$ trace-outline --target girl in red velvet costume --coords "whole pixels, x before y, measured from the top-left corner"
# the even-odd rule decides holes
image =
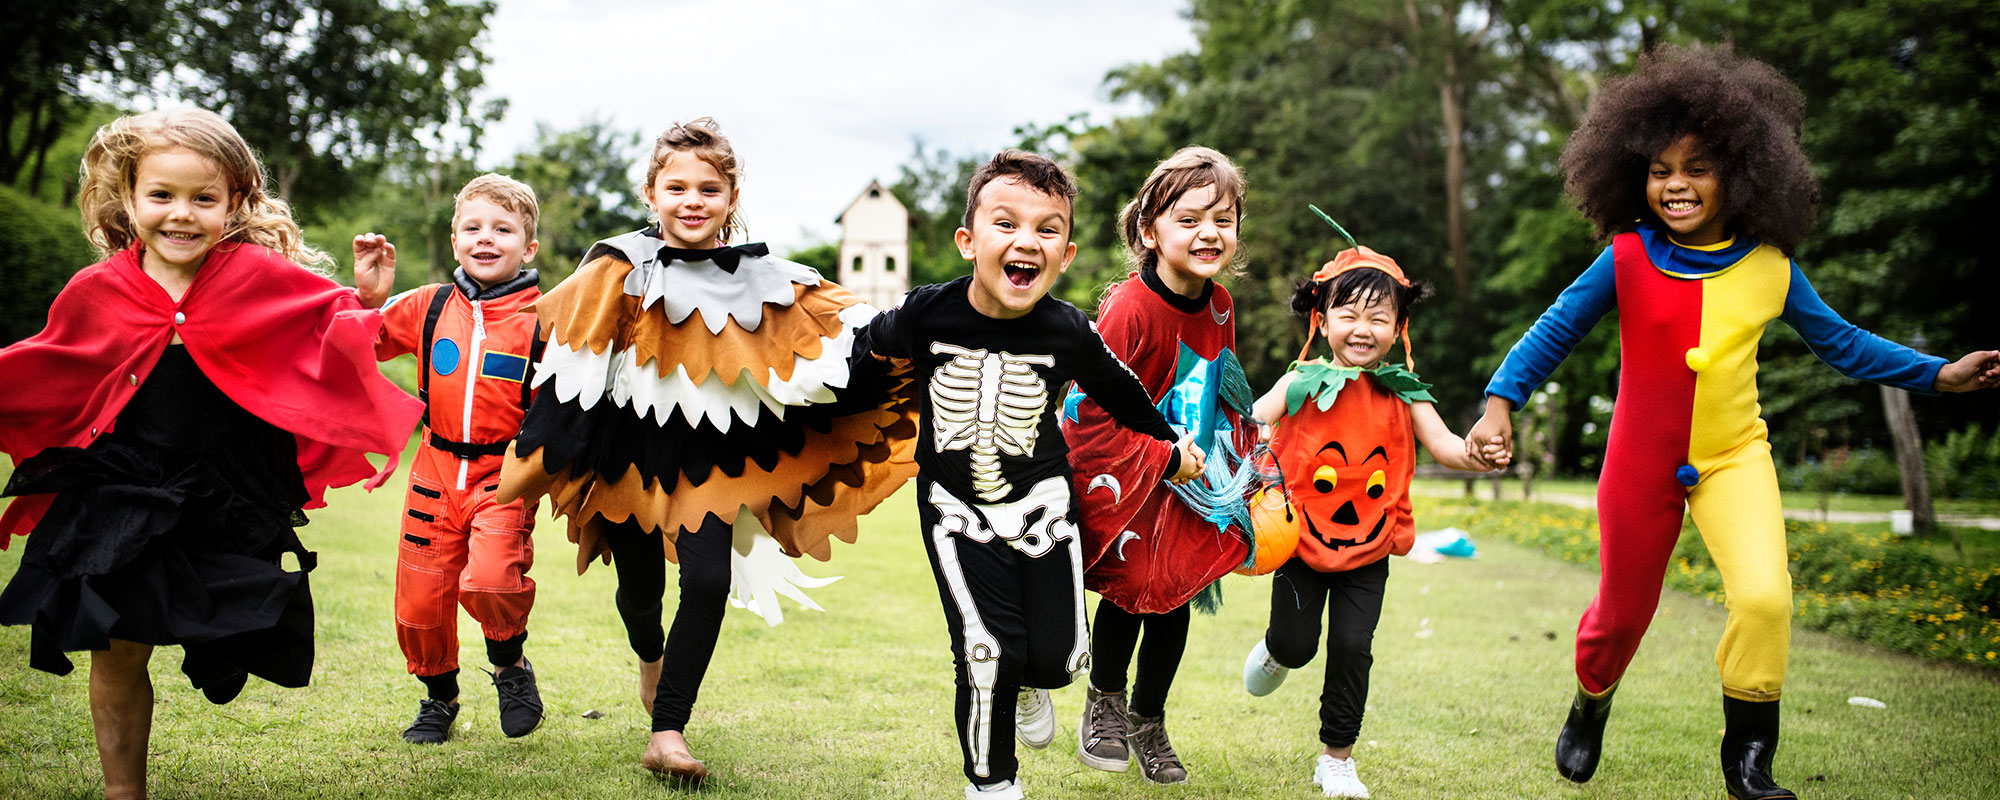
[[[20,567],[0,596],[0,624],[32,625],[31,666],[62,675],[73,668],[64,652],[90,650],[90,710],[108,797],[144,797],[153,694],[147,667],[154,646],[178,644],[184,649],[183,672],[215,704],[230,702],[251,673],[288,688],[307,684],[313,660],[312,604],[306,576],[316,560],[293,531],[328,488],[366,480],[371,489],[391,473],[423,406],[376,372],[372,345],[393,270],[358,270],[357,292],[298,264],[331,261],[305,243],[285,204],[264,194],[262,168],[236,130],[210,111],[180,110],[119,118],[96,132],[85,155],[79,202],[89,239],[108,259],[80,271],[56,298],[43,333],[0,351],[0,373],[36,381],[0,394],[0,448],[18,464],[5,493],[17,497],[0,521],[0,540],[30,532]],[[389,456],[380,471],[363,456],[368,451]],[[298,572],[281,566],[285,552],[297,557]]]
[[[1246,528],[1229,519],[1213,522],[1153,475],[1172,474],[1175,445],[1120,426],[1096,403],[1073,390],[1063,425],[1077,496],[1081,498],[1086,587],[1102,595],[1095,614],[1087,704],[1078,731],[1078,759],[1088,767],[1119,772],[1136,762],[1145,781],[1158,784],[1182,783],[1188,776],[1164,729],[1164,704],[1187,641],[1190,600],[1247,558]],[[1186,147],[1159,164],[1121,215],[1121,232],[1137,269],[1105,292],[1095,323],[1108,348],[1132,370],[1172,424],[1196,438],[1220,484],[1255,444],[1255,428],[1245,420],[1250,392],[1236,361],[1233,307],[1229,293],[1212,279],[1234,259],[1245,181],[1225,155],[1205,147]],[[1127,672],[1137,649],[1137,674],[1127,706]]]

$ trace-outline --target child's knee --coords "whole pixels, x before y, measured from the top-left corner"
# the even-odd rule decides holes
[[[1727,588],[1726,604],[1730,614],[1741,618],[1747,623],[1760,626],[1788,626],[1793,612],[1793,603],[1789,583],[1778,585],[1772,582],[1760,582],[1757,586]]]
[[[1266,647],[1272,659],[1282,666],[1293,669],[1300,668],[1311,662],[1317,651],[1318,630],[1280,634],[1275,631],[1266,634]]]

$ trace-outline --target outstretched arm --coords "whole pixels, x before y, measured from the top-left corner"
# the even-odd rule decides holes
[[[1455,470],[1474,472],[1484,472],[1492,470],[1494,466],[1473,451],[1462,438],[1452,432],[1436,411],[1434,405],[1428,402],[1414,402],[1410,408],[1415,435],[1418,440],[1439,464]]]
[[[1963,392],[2000,387],[2000,350],[1974,351],[1956,361],[1942,367],[1935,378],[1933,389],[1942,392]]]

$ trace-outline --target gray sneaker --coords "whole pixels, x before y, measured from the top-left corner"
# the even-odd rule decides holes
[[[1142,776],[1147,782],[1159,785],[1178,784],[1186,781],[1189,775],[1172,747],[1164,727],[1164,715],[1157,717],[1144,717],[1133,715],[1129,717],[1131,730],[1127,738],[1131,759],[1139,764]]]
[[[1077,731],[1078,740],[1077,757],[1082,764],[1100,770],[1112,772],[1126,772],[1130,765],[1127,742],[1129,727],[1128,712],[1125,692],[1103,693],[1091,685],[1087,690],[1087,703]]]

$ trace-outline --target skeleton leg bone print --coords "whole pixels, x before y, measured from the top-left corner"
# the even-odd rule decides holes
[[[1032,456],[1041,416],[1049,400],[1047,386],[1033,367],[1054,365],[1053,355],[1023,355],[968,348],[934,341],[929,348],[934,353],[953,357],[934,371],[930,383],[935,451],[970,449],[975,491],[981,500],[994,501],[1011,493],[1013,487],[1000,470],[999,455]]]

